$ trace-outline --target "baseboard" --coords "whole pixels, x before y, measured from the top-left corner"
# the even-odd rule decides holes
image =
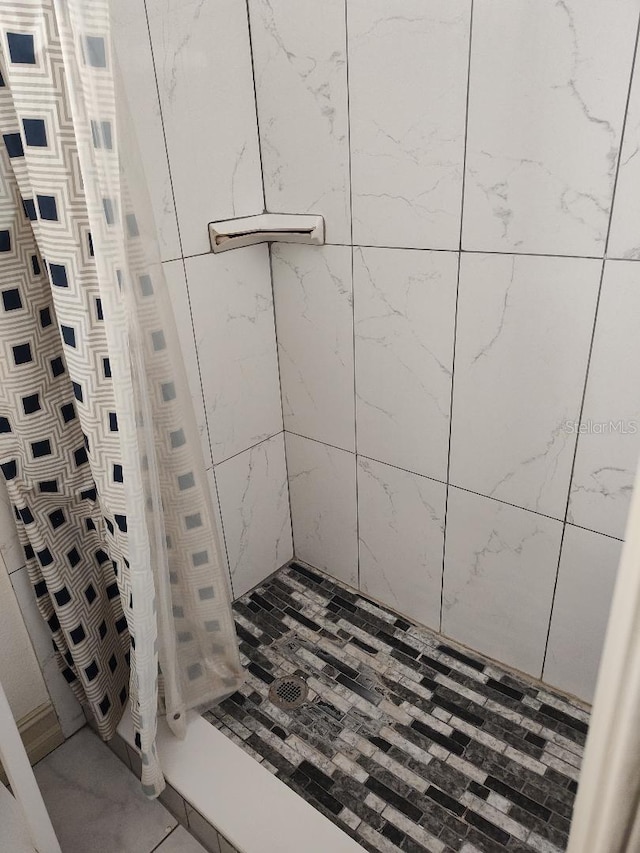
[[[48,702],[35,709],[18,721],[18,728],[29,759],[32,765],[43,758],[58,746],[64,742],[64,737],[52,703]],[[5,785],[7,781],[3,770],[0,765],[0,781]]]

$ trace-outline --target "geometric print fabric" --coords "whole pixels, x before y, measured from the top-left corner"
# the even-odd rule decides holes
[[[119,143],[126,127],[116,97],[107,0],[87,4],[78,0],[25,0],[3,4],[0,10],[0,288],[0,467],[7,485],[39,610],[48,624],[60,667],[79,699],[90,709],[105,740],[113,735],[129,694],[137,745],[142,755],[144,791],[155,797],[164,785],[155,749],[158,703],[161,699],[172,729],[183,734],[186,709],[207,707],[234,691],[242,679],[229,598],[192,408],[150,218],[132,146]]]

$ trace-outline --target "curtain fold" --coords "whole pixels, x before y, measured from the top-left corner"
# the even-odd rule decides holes
[[[103,738],[112,737],[129,693],[146,794],[156,796],[164,786],[154,746],[159,699],[176,734],[184,734],[186,709],[209,706],[235,690],[242,678],[227,585],[196,426],[171,309],[157,252],[154,228],[124,100],[117,91],[107,0],[5,0],[0,8],[0,128],[5,142],[0,155],[0,340],[0,464],[6,480],[39,609],[48,622],[61,667],[79,698],[93,713]]]

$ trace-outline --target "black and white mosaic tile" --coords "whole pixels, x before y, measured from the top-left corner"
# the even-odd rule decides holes
[[[207,715],[207,719],[367,849],[384,853],[428,851],[432,853],[556,853],[565,850],[589,715],[577,705],[457,647],[427,629],[413,625],[317,571],[293,562],[234,605],[241,652],[249,673],[242,689]],[[303,706],[284,711],[269,700],[269,687],[275,678],[294,675],[304,678],[310,691]]]

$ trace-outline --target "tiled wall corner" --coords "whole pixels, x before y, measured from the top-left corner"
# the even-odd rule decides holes
[[[260,213],[264,205],[260,167],[246,5],[232,0],[220,0],[214,4],[191,0],[177,4],[167,0],[149,0],[146,4],[153,52],[183,254],[188,256],[209,251],[207,223],[219,219]]]
[[[293,535],[295,552],[297,557],[332,574],[352,586],[357,586],[358,550],[356,508],[356,458],[354,454],[286,432],[287,461],[291,499]]]
[[[213,461],[219,463],[283,430],[272,294],[267,246],[258,245],[219,255],[209,254],[187,259],[185,263],[197,351],[200,367]]]
[[[287,475],[284,445],[284,436],[281,432],[271,438],[215,466],[215,471],[218,488],[234,598],[239,597],[289,560],[293,556]]]
[[[271,252],[284,422],[285,430],[353,452],[355,448],[353,355],[353,303],[351,259],[351,248],[344,246],[326,246],[321,248],[291,244],[273,244]]]
[[[344,0],[299,0],[293,4],[284,0],[250,0],[249,4],[266,207],[271,211],[322,214],[325,218],[327,243],[349,243],[351,230],[350,216],[345,14]]]
[[[638,135],[637,80],[627,109],[639,12],[636,0],[624,0],[612,11],[603,0],[587,5],[474,0],[444,4],[437,0],[344,0],[346,30],[333,2],[324,19],[303,27],[302,15],[317,13],[305,4],[287,18],[279,1],[251,0],[251,26],[267,197],[306,204],[318,176],[343,199],[341,170],[347,148],[351,167],[352,240],[337,240],[345,219],[326,204],[328,242],[352,242],[354,361],[349,354],[349,308],[336,292],[349,293],[349,270],[335,250],[283,246],[272,248],[276,315],[296,555],[427,624],[441,624],[457,639],[541,677],[564,522],[613,537],[608,572],[615,572],[615,539],[622,538],[637,453],[634,371],[635,263],[608,261],[602,278],[604,257],[636,258],[633,233]],[[584,614],[596,613],[596,579],[578,581],[561,556],[559,595],[582,597]],[[489,555],[476,577],[474,548],[492,535],[494,522],[504,553]],[[623,427],[577,434],[580,423],[615,421]],[[446,543],[441,591],[436,560],[445,527]],[[320,102],[335,120],[330,137],[317,113]],[[356,434],[357,489],[352,484],[351,435]],[[344,86],[348,88],[347,144],[342,142]],[[560,637],[564,611],[560,601],[552,630]],[[319,145],[300,145],[312,127]],[[350,380],[354,382],[355,411],[351,430]],[[554,678],[562,689],[562,660],[557,659]],[[342,71],[342,37],[346,38],[346,68]],[[580,696],[591,698],[586,676]],[[359,527],[359,553],[352,544]]]
[[[161,245],[164,272],[173,307],[223,546],[233,585],[242,593],[291,557],[289,510],[282,436],[283,424],[268,247],[259,245],[215,257],[210,251],[207,223],[218,219],[256,214],[265,209],[247,5],[227,0],[209,5],[193,0],[176,5],[169,0],[114,0],[114,40],[148,183]],[[261,521],[247,529],[247,519],[254,516]]]

